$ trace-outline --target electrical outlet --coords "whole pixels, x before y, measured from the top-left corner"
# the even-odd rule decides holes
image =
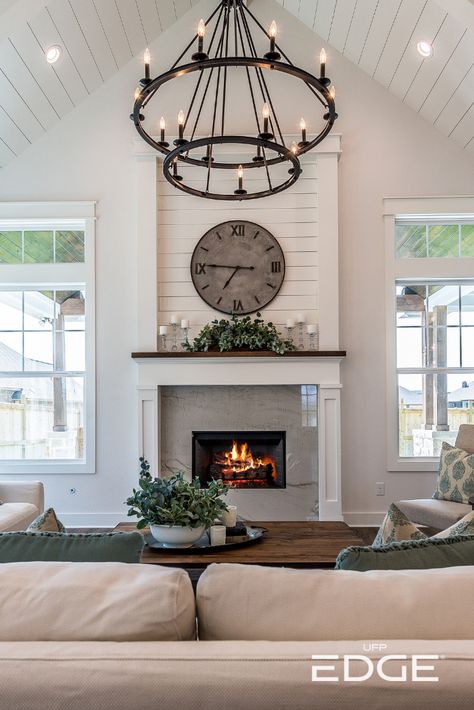
[[[71,487],[69,490],[69,494],[71,495],[75,495],[77,491],[75,487]]]
[[[377,482],[376,485],[376,496],[385,496],[385,483],[383,482]]]

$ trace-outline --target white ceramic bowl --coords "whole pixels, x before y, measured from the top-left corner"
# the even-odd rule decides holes
[[[156,525],[150,524],[150,532],[155,539],[166,547],[190,547],[201,538],[205,531],[205,526],[200,526],[195,528],[179,526]]]

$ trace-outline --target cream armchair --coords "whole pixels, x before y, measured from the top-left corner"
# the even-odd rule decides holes
[[[474,498],[471,498],[469,504],[465,504],[454,502],[431,498],[427,499],[403,500],[396,503],[400,510],[415,523],[440,530],[443,530],[452,525],[474,509]],[[455,446],[470,453],[474,453],[474,425],[465,424],[460,426]]]
[[[39,481],[0,481],[0,500],[2,503],[0,506],[0,532],[11,531],[19,531],[23,530],[40,514],[44,511],[44,492],[43,483]]]

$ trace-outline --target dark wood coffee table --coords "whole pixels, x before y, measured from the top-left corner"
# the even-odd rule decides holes
[[[341,522],[251,522],[250,525],[265,528],[268,532],[259,540],[251,544],[222,551],[197,552],[152,549],[145,546],[142,556],[141,562],[147,564],[156,564],[186,569],[193,580],[211,563],[236,563],[309,569],[314,568],[333,568],[337,556],[343,548],[353,545],[364,545],[363,541],[349,526]],[[134,531],[137,526],[133,523],[120,523],[114,531]]]

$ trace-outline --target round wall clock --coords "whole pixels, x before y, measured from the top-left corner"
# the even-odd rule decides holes
[[[223,313],[241,315],[253,313],[267,306],[277,295],[282,285],[285,274],[285,262],[282,249],[276,238],[266,228],[247,221],[233,220],[217,225],[204,234],[194,250],[191,261],[191,275],[194,286],[199,295],[210,307]]]

